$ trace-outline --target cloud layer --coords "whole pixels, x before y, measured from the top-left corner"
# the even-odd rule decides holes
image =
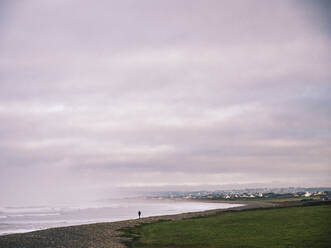
[[[0,185],[3,202],[29,198],[35,200],[77,196],[86,197],[87,193],[107,195],[112,187],[147,185],[177,185],[261,183],[281,182],[288,185],[329,185],[331,144],[330,25],[328,1],[286,1],[278,2],[252,1],[149,1],[138,1],[51,1],[5,1],[1,2],[0,36]]]

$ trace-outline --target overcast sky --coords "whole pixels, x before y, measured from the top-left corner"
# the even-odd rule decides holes
[[[85,1],[78,0],[30,1],[1,0],[0,8],[0,204],[10,204],[20,202],[50,202],[55,200],[100,198],[110,196],[114,189],[120,187],[187,185],[224,185],[247,184],[297,186],[331,186],[331,55],[330,51],[331,37],[330,1],[232,1],[187,0]]]

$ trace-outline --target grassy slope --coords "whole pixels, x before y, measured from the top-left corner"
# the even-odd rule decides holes
[[[246,211],[222,213],[218,215],[209,217],[188,219],[179,221],[152,223],[135,228],[128,231],[132,235],[139,235],[140,239],[136,239],[131,245],[133,247],[155,247],[159,248],[172,247],[188,247],[192,248],[199,247],[271,247],[331,247],[331,205],[324,205],[320,206],[296,207]]]

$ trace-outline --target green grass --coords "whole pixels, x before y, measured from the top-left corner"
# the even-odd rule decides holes
[[[293,197],[289,198],[288,197],[284,198],[280,198],[270,199],[265,200],[264,198],[264,202],[277,203],[295,203],[303,201],[309,201],[311,202],[316,201],[320,202],[322,200],[318,197],[308,197],[310,198],[304,197]]]
[[[209,248],[252,247],[267,247],[271,248],[290,247],[310,248],[315,247],[331,247],[331,205],[322,205],[320,206],[294,207],[244,211],[234,212],[225,212],[214,216],[195,218],[177,221],[170,221],[148,224],[126,230],[126,234],[134,238],[133,242],[129,243],[130,247],[159,248],[168,248],[172,247],[183,248]]]

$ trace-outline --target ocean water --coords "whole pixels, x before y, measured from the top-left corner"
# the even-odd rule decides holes
[[[33,231],[56,227],[84,224],[115,221],[131,219],[137,218],[139,209],[142,213],[142,217],[175,214],[189,212],[194,212],[214,209],[227,208],[238,206],[242,204],[211,203],[188,201],[151,200],[133,199],[124,199],[98,203],[92,203],[76,205],[31,206],[19,207],[12,206],[0,207],[0,235]]]

